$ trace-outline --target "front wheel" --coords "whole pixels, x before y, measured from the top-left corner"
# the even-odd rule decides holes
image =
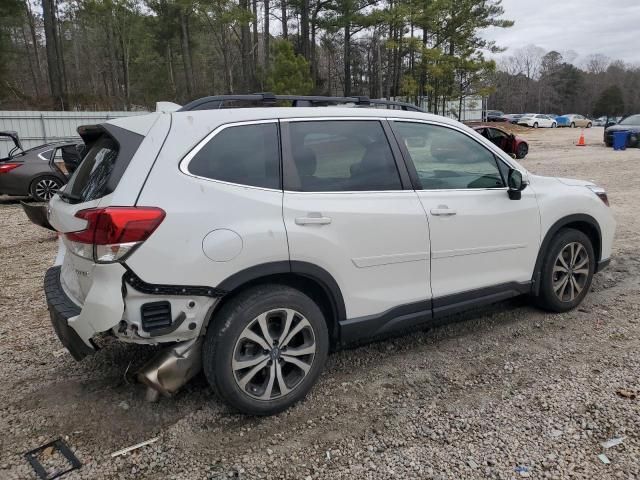
[[[595,269],[596,260],[591,240],[583,233],[574,229],[563,229],[553,239],[547,251],[541,272],[540,291],[537,301],[538,305],[544,309],[556,312],[565,312],[578,306],[586,295],[591,285]]]
[[[36,179],[31,183],[30,192],[31,197],[40,202],[48,202],[63,185],[64,184],[59,178],[52,176],[45,176]]]
[[[571,128],[576,128],[576,126],[575,122],[572,122],[570,125]]]
[[[558,125],[554,122],[553,124],[552,122],[552,128],[556,128],[557,126]]]
[[[203,368],[207,379],[216,394],[230,405],[245,413],[253,415],[271,415],[284,410],[303,398],[315,383],[323,369],[328,353],[329,345],[327,325],[321,310],[314,301],[300,291],[284,285],[265,285],[251,288],[230,301],[217,313],[208,330],[203,347]]]

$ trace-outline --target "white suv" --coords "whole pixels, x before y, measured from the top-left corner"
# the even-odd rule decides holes
[[[45,289],[53,325],[62,342],[77,360],[95,352],[105,334],[130,343],[167,346],[138,375],[151,391],[170,395],[201,369],[220,398],[249,414],[273,414],[302,399],[319,377],[329,350],[416,327],[430,326],[451,314],[522,294],[530,294],[541,307],[558,312],[575,308],[587,294],[594,274],[610,261],[615,225],[604,190],[589,182],[532,175],[473,129],[443,117],[397,109],[345,108],[250,108],[193,110],[188,106],[179,111],[124,118],[79,129],[90,150],[66,187],[49,202],[49,221],[62,237],[57,264],[46,273]]]

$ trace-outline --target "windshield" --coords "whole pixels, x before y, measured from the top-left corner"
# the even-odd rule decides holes
[[[640,125],[640,114],[636,114],[638,115],[632,115],[626,118],[619,123],[621,125]]]

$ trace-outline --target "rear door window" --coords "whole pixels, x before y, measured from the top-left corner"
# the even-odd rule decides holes
[[[215,135],[196,152],[188,163],[188,172],[199,177],[244,185],[274,189],[280,189],[280,160],[278,126],[275,122],[234,126],[226,128]]]
[[[291,152],[295,177],[291,189],[309,192],[361,191],[378,191],[401,190],[402,186],[392,151],[381,123],[376,120],[341,120],[337,121],[303,121],[290,123]]]

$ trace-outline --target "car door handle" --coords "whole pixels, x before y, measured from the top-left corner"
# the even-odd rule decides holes
[[[299,217],[295,218],[295,223],[302,226],[307,225],[326,225],[331,223],[332,219],[328,217],[320,216],[308,216],[306,217]]]
[[[430,210],[431,214],[435,216],[452,216],[457,214],[456,210],[447,208],[435,208]]]

